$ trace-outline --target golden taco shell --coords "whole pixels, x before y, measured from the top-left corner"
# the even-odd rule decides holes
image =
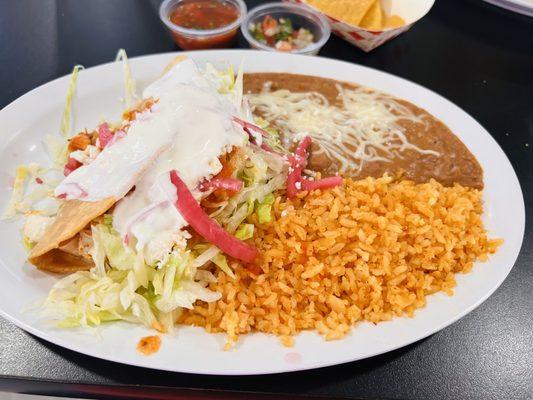
[[[80,255],[76,255],[72,245],[62,248],[92,221],[96,218],[103,214],[114,205],[117,199],[109,198],[96,202],[86,202],[78,200],[68,200],[61,207],[55,220],[46,230],[42,238],[31,251],[29,257],[29,261],[40,269],[55,272],[70,272],[90,269],[93,265],[91,261]]]
[[[111,208],[119,199],[109,198],[95,202],[88,202],[77,200],[68,200],[61,207],[55,220],[46,230],[42,238],[31,251],[28,258],[31,263],[40,269],[57,273],[68,273],[83,270],[87,270],[94,266],[93,261],[79,250],[79,239],[78,235],[88,224]],[[178,63],[188,58],[183,55],[178,55],[164,68],[162,76]]]

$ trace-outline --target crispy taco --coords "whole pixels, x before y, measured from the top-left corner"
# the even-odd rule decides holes
[[[95,201],[85,201],[77,199],[66,200],[60,207],[59,211],[52,224],[50,224],[40,239],[32,249],[28,257],[29,261],[40,269],[58,273],[65,273],[83,270],[88,270],[94,266],[94,262],[88,253],[84,250],[79,233],[92,221],[99,217],[111,208],[119,198],[110,197]],[[164,68],[161,78],[180,62],[184,61],[187,57],[179,55]],[[85,133],[71,139],[71,143],[79,142],[86,134]],[[135,113],[135,109],[125,113],[126,117]],[[141,109],[146,106],[146,102],[141,102],[138,108]],[[143,168],[136,174],[142,174]],[[85,150],[85,148],[81,149],[74,147],[74,149]],[[147,167],[149,163],[144,165]]]

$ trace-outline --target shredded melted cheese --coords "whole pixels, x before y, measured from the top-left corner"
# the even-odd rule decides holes
[[[298,93],[287,90],[267,91],[255,94],[248,94],[247,98],[253,111],[257,111],[267,120],[276,124],[280,129],[291,134],[297,139],[305,135],[309,135],[320,144],[320,152],[325,152],[328,157],[339,161],[339,173],[360,172],[365,163],[377,161],[389,162],[394,158],[401,158],[403,150],[411,150],[424,154],[440,155],[437,152],[420,148],[409,142],[399,121],[406,120],[427,126],[427,121],[393,98],[384,94],[361,87],[350,89],[337,85],[341,107],[331,104],[325,96],[316,92],[306,92]]]

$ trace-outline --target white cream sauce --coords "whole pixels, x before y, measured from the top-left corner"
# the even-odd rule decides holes
[[[138,240],[136,246],[139,251],[149,242],[164,235],[172,235],[187,224],[173,205],[176,198],[175,189],[170,181],[168,172],[176,169],[182,179],[198,198],[199,192],[194,191],[199,182],[216,174],[223,168],[217,157],[231,150],[232,146],[243,146],[246,142],[246,135],[241,128],[232,122],[232,117],[237,111],[233,104],[210,87],[190,59],[179,63],[163,76],[144,90],[143,98],[155,98],[157,102],[146,116],[132,122],[125,137],[114,144],[105,148],[91,164],[79,168],[69,175],[56,189],[56,195],[64,193],[67,199],[76,198],[87,201],[96,201],[109,197],[120,199],[114,210],[113,226],[126,238]],[[128,194],[134,185],[136,189]]]

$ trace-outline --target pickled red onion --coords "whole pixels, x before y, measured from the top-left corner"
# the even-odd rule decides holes
[[[176,187],[177,195],[177,199],[175,206],[183,217],[196,232],[205,239],[216,246],[225,253],[237,259],[250,263],[254,261],[258,256],[258,252],[256,248],[236,238],[223,229],[217,222],[208,216],[195,199],[186,185],[181,179],[176,171],[174,170],[170,172],[170,177],[172,184]]]

